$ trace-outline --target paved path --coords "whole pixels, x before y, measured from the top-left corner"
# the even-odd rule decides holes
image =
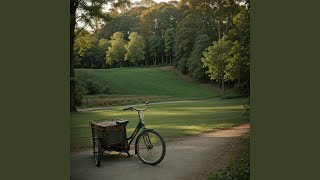
[[[250,130],[250,124],[245,124],[225,130],[221,130],[196,136],[188,137],[171,142],[166,143],[167,147],[167,152],[165,157],[162,162],[155,166],[145,165],[138,159],[137,155],[129,157],[125,154],[112,153],[110,154],[106,153],[102,160],[101,167],[95,167],[93,159],[92,150],[74,153],[71,154],[71,180],[124,180],[128,179],[137,180],[184,180],[193,179],[201,174],[206,168],[218,165],[218,159],[230,146],[235,138],[242,135]],[[130,154],[135,154],[132,150]]]
[[[124,108],[132,106],[143,106],[146,104],[133,104],[135,105],[130,105],[114,106],[101,107],[87,108],[78,108],[76,109],[80,112],[93,111],[98,110],[111,109],[120,108]],[[155,104],[164,104],[179,103],[194,102],[198,102],[215,101],[220,99],[222,98],[213,98],[215,99],[198,100],[188,100],[172,101],[166,101],[160,102],[150,103],[150,105]]]

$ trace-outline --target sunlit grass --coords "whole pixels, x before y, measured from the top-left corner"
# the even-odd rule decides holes
[[[230,99],[228,100],[222,100],[203,102],[177,103],[171,104],[153,104],[145,113],[145,123],[146,127],[155,129],[157,131],[168,141],[173,138],[199,134],[217,129],[230,127],[239,124],[246,122],[242,116],[243,112],[244,112],[243,105],[247,99]],[[127,127],[128,134],[132,133],[138,121],[137,118],[137,112],[127,111],[122,111],[122,107],[117,109],[96,111],[88,112],[71,113],[71,150],[92,147],[91,132],[89,125],[89,121],[95,120],[110,119],[114,118],[119,119],[126,119],[130,121]]]

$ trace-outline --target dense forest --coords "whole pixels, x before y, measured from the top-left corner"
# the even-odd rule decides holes
[[[74,30],[73,65],[76,68],[92,68],[96,69],[105,68],[134,67],[150,66],[173,65],[181,72],[189,75],[193,78],[199,81],[205,81],[214,80],[224,92],[226,83],[233,85],[243,94],[249,94],[250,78],[250,0],[185,0],[156,3],[151,0],[143,0],[134,3],[116,1],[120,4],[115,5],[106,13],[99,16],[88,16],[86,26],[76,25]],[[89,7],[86,11],[90,13]]]

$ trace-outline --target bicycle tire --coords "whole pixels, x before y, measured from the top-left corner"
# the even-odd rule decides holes
[[[95,139],[94,142],[94,146],[93,150],[95,165],[98,167],[100,167],[101,163],[102,156],[102,152],[101,143],[99,139]]]
[[[161,135],[157,132],[153,130],[144,130],[137,138],[136,143],[135,147],[136,146],[137,153],[139,158],[143,163],[151,165],[155,165],[161,162],[163,159],[166,153],[166,146],[164,141]],[[141,146],[149,146],[146,144],[151,143],[151,147],[149,147],[150,149],[147,148],[148,153],[152,151],[150,150],[154,150],[154,147],[151,142],[150,137],[151,134],[155,135],[158,139],[161,144],[161,155],[155,159],[153,160],[146,160],[146,156],[145,158],[140,148],[140,144]],[[145,140],[146,139],[148,139],[149,142],[145,142]],[[144,139],[142,138],[146,138]]]

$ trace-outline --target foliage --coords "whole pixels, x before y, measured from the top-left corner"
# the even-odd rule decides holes
[[[126,51],[125,46],[125,42],[123,38],[124,37],[122,32],[117,32],[113,34],[111,38],[111,46],[108,47],[108,50],[106,56],[106,63],[110,65],[110,66],[115,62],[120,62],[121,66],[123,66],[122,65]]]
[[[211,79],[216,80],[217,80],[222,83],[223,94],[225,91],[225,86],[224,86],[226,70],[230,57],[230,51],[232,47],[233,43],[229,40],[228,40],[226,36],[225,35],[222,39],[217,42],[213,42],[213,45],[208,47],[206,51],[203,52],[204,58],[203,56],[202,61],[205,67],[209,67],[207,72]]]
[[[102,88],[99,83],[96,82],[90,79],[89,78],[86,82],[86,88],[88,93],[86,94],[92,95],[101,93],[101,90]]]
[[[76,37],[74,46],[75,56],[75,67],[97,68],[103,68],[105,64],[104,61],[105,53],[109,45],[109,41],[105,39],[97,39],[97,37],[91,34],[87,33],[81,33]]]
[[[170,58],[170,62],[171,64],[173,54],[174,54],[173,50],[174,44],[174,39],[175,33],[173,28],[167,28],[164,35],[164,41],[165,45],[164,43],[165,48],[164,53],[165,51],[166,56]]]
[[[80,34],[75,40],[74,50],[75,54],[81,57],[84,57],[86,52],[87,52],[89,48],[90,49],[92,45],[91,42],[91,38],[89,33],[86,33],[84,32]]]
[[[143,37],[141,36],[136,32],[131,32],[129,36],[129,41],[127,45],[125,45],[126,52],[125,56],[125,60],[128,60],[133,63],[137,64],[139,61],[144,60],[145,56],[144,57],[145,51],[144,52],[145,46],[145,42]]]
[[[174,28],[176,25],[177,21],[177,17],[176,8],[172,5],[165,3],[160,3],[151,6],[147,9],[142,12],[141,17],[141,27],[142,33],[145,38],[152,35],[156,33],[160,33],[162,37],[163,36],[167,28]]]
[[[239,64],[240,72],[240,78],[239,82],[240,88],[243,94],[247,94],[250,95],[250,14],[249,9],[242,7],[239,13],[234,17],[234,23],[236,27],[235,30],[236,37],[236,41],[238,41],[240,46],[239,51],[240,60]]]
[[[75,83],[77,102],[77,106],[81,106],[81,102],[84,96],[89,95],[94,95],[103,93],[105,94],[109,94],[110,92],[110,85],[106,83],[101,83],[90,77],[88,73],[84,72],[86,73],[76,73],[76,85]],[[105,84],[105,86],[101,85],[104,84]]]
[[[202,55],[203,57],[202,53],[212,42],[212,41],[211,37],[206,34],[201,34],[195,39],[195,43],[190,56],[188,59],[188,65],[187,63],[188,69],[188,73],[189,71],[192,78],[199,80],[204,80],[208,79],[208,77],[205,72],[209,69],[205,68],[203,68],[203,62],[201,61]]]
[[[87,91],[85,85],[85,81],[84,83],[83,79],[79,78],[75,78],[75,103],[78,107],[79,106],[82,104],[82,100],[87,93]]]
[[[225,79],[229,80],[240,79],[242,67],[244,64],[243,59],[240,55],[240,49],[241,49],[240,45],[237,40],[236,42],[234,42],[232,47],[231,48],[229,52],[229,62],[226,68],[225,73],[226,71],[225,78]]]
[[[188,69],[187,62],[189,58],[195,43],[195,39],[200,35],[206,33],[207,29],[207,23],[205,20],[205,16],[196,14],[189,14],[184,18],[183,18],[179,24],[178,24],[176,32],[174,50],[174,55],[175,63],[178,68],[182,73],[186,74],[188,73]]]
[[[187,71],[187,65],[186,67],[187,58],[192,50],[196,31],[197,31],[197,24],[196,26],[197,21],[194,17],[194,16],[190,14],[181,21],[178,25],[176,32],[175,43],[174,49],[175,55],[174,53],[175,64],[181,72],[185,73],[186,75]]]
[[[105,23],[106,24],[102,26],[97,33],[97,35],[99,38],[110,39],[113,34],[117,32],[122,32],[125,40],[128,40],[129,34],[132,32],[136,32],[140,33],[141,29],[140,21],[140,17],[137,15],[133,13],[127,13],[123,14],[115,14],[112,20]]]
[[[160,34],[156,33],[158,34],[154,34],[149,37],[148,41],[149,53],[153,58],[153,64],[156,65],[157,61],[158,54],[159,55],[163,55],[164,49],[164,43],[163,39]]]

